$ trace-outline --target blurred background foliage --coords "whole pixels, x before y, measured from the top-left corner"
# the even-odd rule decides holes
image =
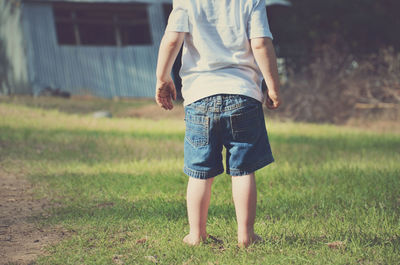
[[[400,1],[394,0],[291,0],[292,6],[288,8],[281,6],[276,6],[271,8],[281,9],[277,12],[269,12],[273,16],[270,17],[271,27],[274,32],[275,41],[280,44],[280,52],[282,56],[289,57],[294,60],[298,57],[302,57],[302,59],[312,59],[315,55],[315,50],[316,46],[327,44],[334,46],[340,51],[348,52],[355,56],[363,56],[367,54],[375,53],[383,48],[392,47],[399,51],[400,47],[400,34],[395,33],[400,27]]]
[[[291,0],[291,7],[281,6],[270,6],[268,12],[271,29],[274,35],[274,40],[278,56],[284,59],[286,71],[282,91],[285,103],[279,112],[279,116],[301,121],[344,123],[353,118],[398,120],[399,116],[400,90],[400,36],[397,32],[400,27],[400,0]]]

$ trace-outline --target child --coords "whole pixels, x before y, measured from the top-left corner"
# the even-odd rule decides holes
[[[189,177],[187,192],[187,206],[190,232],[183,240],[186,244],[196,245],[207,238],[206,223],[213,179],[224,171],[222,163],[222,146],[226,147],[226,172],[232,176],[232,190],[238,226],[238,244],[245,247],[262,239],[254,233],[254,224],[256,212],[256,188],[254,172],[274,161],[269,144],[261,103],[265,101],[268,108],[275,109],[281,104],[279,93],[279,80],[275,55],[268,23],[264,0],[174,0],[166,31],[160,45],[157,70],[156,100],[159,106],[167,110],[173,109],[172,99],[176,100],[176,90],[170,74],[172,66],[183,43],[182,67],[180,73],[182,80],[182,94],[184,99],[186,128],[184,148],[184,171]],[[268,89],[265,96],[261,88],[262,77],[265,79]]]

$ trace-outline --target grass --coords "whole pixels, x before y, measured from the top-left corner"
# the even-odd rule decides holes
[[[24,175],[35,184],[36,196],[49,198],[56,205],[48,217],[38,216],[34,219],[41,226],[61,225],[74,233],[71,237],[47,249],[49,255],[40,257],[36,264],[312,264],[400,264],[400,135],[392,133],[379,133],[345,127],[266,121],[276,162],[257,172],[258,204],[256,230],[265,240],[265,244],[256,245],[245,250],[236,248],[236,223],[230,188],[230,178],[226,175],[219,175],[214,182],[208,225],[209,233],[224,241],[223,245],[208,243],[195,248],[182,245],[181,240],[188,231],[185,202],[186,175],[182,174],[184,125],[183,120],[174,118],[162,119],[124,118],[123,112],[145,103],[127,103],[91,100],[92,108],[76,100],[55,100],[45,105],[25,104],[30,100],[2,99],[0,106],[0,165],[4,170]],[[98,108],[113,109],[121,114],[112,119],[94,119],[87,113]]]

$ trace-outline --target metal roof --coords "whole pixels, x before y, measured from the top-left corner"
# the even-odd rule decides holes
[[[84,3],[135,3],[139,2],[144,3],[172,3],[172,0],[24,0],[22,1],[29,2],[74,2],[79,3],[77,2]]]
[[[92,3],[90,2],[107,3],[132,3],[136,2],[149,3],[172,3],[172,0],[24,0],[22,1],[31,2],[81,2]],[[272,5],[282,5],[289,6],[291,5],[290,1],[286,0],[265,0],[267,6]]]

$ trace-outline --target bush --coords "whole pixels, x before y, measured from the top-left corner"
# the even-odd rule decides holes
[[[362,59],[357,59],[349,53],[344,52],[342,47],[339,52],[333,45],[322,45],[314,50],[314,58],[310,64],[296,71],[288,68],[289,81],[282,89],[282,93],[285,104],[282,108],[283,115],[297,121],[343,123],[355,115],[360,115],[358,110],[363,109],[366,115],[378,109],[386,109],[390,111],[397,111],[400,101],[400,53],[396,53],[392,48],[383,49],[376,54],[369,55]]]

